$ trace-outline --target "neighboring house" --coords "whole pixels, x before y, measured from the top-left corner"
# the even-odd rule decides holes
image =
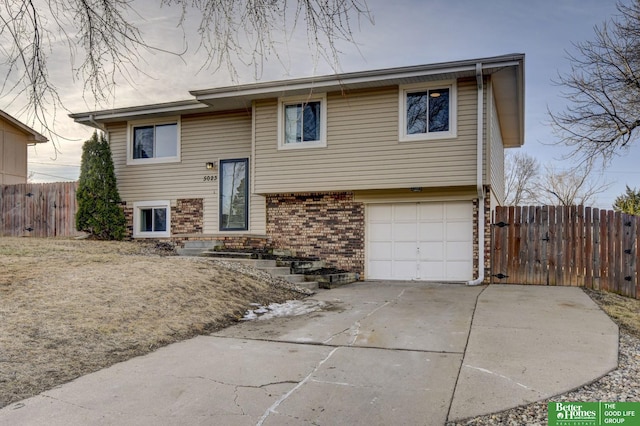
[[[7,185],[27,183],[27,166],[28,146],[32,144],[48,142],[47,138],[0,109],[0,185]]]
[[[232,246],[268,246],[294,249],[301,255],[319,256],[339,267],[363,274],[364,279],[413,279],[439,281],[482,281],[488,264],[490,210],[502,202],[504,193],[504,148],[519,147],[524,141],[524,54],[513,54],[496,57],[192,91],[192,100],[70,115],[78,122],[104,130],[111,145],[119,187],[133,238],[170,238],[175,241],[215,239]]]

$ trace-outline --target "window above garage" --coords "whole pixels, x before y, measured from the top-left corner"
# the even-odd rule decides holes
[[[455,81],[408,85],[400,87],[399,109],[400,113],[399,122],[399,133],[401,141],[417,141],[421,140],[455,138],[457,134],[456,123],[456,114],[457,94]]]

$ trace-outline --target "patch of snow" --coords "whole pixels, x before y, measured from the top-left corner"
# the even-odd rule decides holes
[[[257,306],[257,308],[252,310],[248,310],[242,319],[243,320],[263,320],[280,317],[298,316],[308,314],[323,309],[327,304],[327,302],[308,299],[309,300],[291,300],[281,304],[273,303],[265,307],[252,303],[251,306]]]

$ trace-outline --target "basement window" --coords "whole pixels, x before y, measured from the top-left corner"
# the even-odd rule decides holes
[[[401,114],[399,122],[400,126],[399,132],[401,141],[452,138],[456,137],[456,82],[437,82],[439,83],[401,86],[400,95],[400,108]]]
[[[278,133],[279,149],[316,148],[327,146],[326,139],[327,114],[326,101],[326,94],[321,95],[289,98],[283,98],[279,100],[278,117]]]
[[[169,237],[171,225],[170,222],[170,205],[169,201],[146,201],[144,202],[136,202],[133,206],[134,213],[133,222],[133,238],[150,238]]]

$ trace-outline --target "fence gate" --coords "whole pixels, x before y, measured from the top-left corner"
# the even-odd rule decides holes
[[[68,182],[64,183],[24,184],[0,186],[0,236],[21,236],[44,237],[71,236],[82,235],[75,228],[75,216],[77,209],[75,195],[77,187],[77,182]]]
[[[508,207],[498,207],[494,213],[492,228],[492,283],[578,286],[615,292],[631,297],[640,298],[640,285],[637,267],[640,263],[640,217],[580,206],[512,206]]]

